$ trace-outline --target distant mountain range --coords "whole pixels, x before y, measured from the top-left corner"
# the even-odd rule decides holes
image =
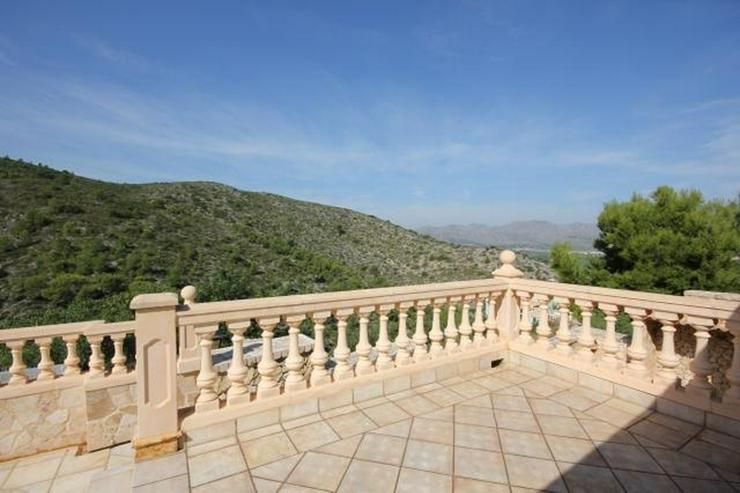
[[[518,248],[538,250],[547,250],[555,241],[568,241],[576,251],[594,251],[593,244],[599,233],[596,224],[580,223],[558,224],[546,221],[533,220],[514,222],[499,226],[493,226],[478,224],[440,226],[442,227],[428,226],[417,228],[419,232],[440,240],[463,245],[480,246],[496,245],[501,247]]]

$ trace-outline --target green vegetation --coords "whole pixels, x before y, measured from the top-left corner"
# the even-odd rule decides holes
[[[551,252],[551,264],[563,282],[675,294],[679,294],[688,289],[736,292],[740,290],[740,201],[706,201],[698,191],[676,191],[669,187],[659,187],[648,197],[634,195],[630,201],[622,203],[612,202],[607,204],[598,219],[600,234],[594,245],[604,256],[585,259],[574,256],[568,244],[560,243],[553,246]]]
[[[3,157],[0,169],[0,328],[96,319],[114,321],[132,318],[127,304],[136,293],[174,291],[189,283],[198,286],[200,301],[278,295],[488,277],[498,261],[498,249],[454,246],[354,211],[294,200],[266,193],[243,192],[224,185],[202,182],[132,185],[107,183]],[[551,276],[546,266],[520,255],[517,265],[532,277],[543,278]]]

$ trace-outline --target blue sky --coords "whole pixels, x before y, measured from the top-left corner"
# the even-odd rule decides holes
[[[604,202],[651,190],[661,184],[697,188],[710,197],[734,198],[740,190],[740,1],[698,1],[688,2],[523,2],[144,2],[0,2],[0,153],[44,163],[101,179],[128,182],[214,180],[247,190],[267,191],[368,212],[408,226],[473,222],[500,224],[513,220],[594,221]]]

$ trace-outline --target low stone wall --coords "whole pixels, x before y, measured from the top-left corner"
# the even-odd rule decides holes
[[[130,441],[133,437],[134,430],[136,423],[136,383],[130,383],[86,392],[87,440],[87,449],[91,451]]]
[[[16,457],[73,445],[81,445],[86,442],[87,426],[85,390],[81,387],[73,387],[64,389],[55,389],[39,393],[0,400],[0,461]]]

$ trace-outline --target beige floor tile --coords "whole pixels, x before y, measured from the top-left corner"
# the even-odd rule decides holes
[[[682,476],[700,479],[720,479],[710,467],[704,462],[677,451],[666,449],[648,449],[648,451],[667,473],[673,476]]]
[[[293,485],[286,483],[280,489],[280,493],[324,493],[324,490],[309,488],[302,486]]]
[[[278,423],[279,424],[273,424],[243,432],[238,434],[238,441],[248,441],[256,439],[262,437],[282,432],[283,430],[282,426]]]
[[[246,465],[244,459],[238,446],[234,445],[226,448],[216,450],[190,458],[188,462],[191,486],[194,487],[233,475],[242,472],[246,470]]]
[[[487,450],[492,451],[499,451],[501,450],[497,432],[495,428],[464,424],[456,422],[454,432],[455,446]]]
[[[410,438],[452,445],[453,443],[453,423],[444,421],[426,419],[418,417],[413,419]]]
[[[454,477],[454,491],[457,493],[509,493],[509,486],[505,484],[493,483],[467,478],[458,477]]]
[[[111,452],[108,448],[101,450],[85,454],[77,455],[69,454],[65,455],[59,468],[57,475],[59,476],[92,469],[103,469],[106,465]]]
[[[52,484],[52,480],[45,480],[47,481],[36,482],[22,486],[22,487],[10,489],[3,488],[1,493],[48,493],[50,489]],[[131,491],[130,484],[125,491],[129,492]]]
[[[436,404],[440,406],[449,406],[456,403],[463,401],[465,398],[458,393],[455,392],[446,388],[445,388],[435,390],[424,395],[424,397],[430,400]]]
[[[581,427],[577,419],[567,417],[543,415],[538,417],[539,424],[544,434],[547,434],[587,439],[589,437]]]
[[[35,462],[18,462],[8,476],[3,486],[9,489],[16,488],[34,483],[50,480],[54,477],[60,464],[63,460],[64,454],[60,454]]]
[[[348,470],[339,487],[338,492],[345,493],[365,492],[370,493],[384,493],[392,491],[396,485],[396,481],[399,473],[399,467],[385,464],[381,464],[359,460],[353,460]]]
[[[661,493],[678,492],[680,491],[667,475],[655,474],[635,471],[613,470],[613,472],[628,493],[643,493],[648,492]]]
[[[483,395],[462,401],[460,404],[473,407],[480,407],[489,409],[493,409],[492,408],[491,394],[486,394],[488,395]]]
[[[569,408],[584,412],[600,404],[598,401],[589,398],[571,389],[566,391],[557,393],[549,396],[550,401],[554,401],[569,407]]]
[[[409,440],[407,445],[403,463],[403,466],[406,467],[444,474],[451,474],[452,466],[453,447],[448,445],[414,440]]]
[[[534,413],[538,415],[545,415],[569,417],[573,417],[573,414],[567,406],[563,404],[546,399],[529,399],[529,402]]]
[[[662,470],[654,460],[640,447],[631,445],[614,443],[599,443],[597,448],[611,468],[631,470],[647,472],[662,473]]]
[[[543,436],[537,433],[524,432],[505,429],[499,429],[499,433],[501,441],[501,447],[504,453],[511,454],[548,459],[552,458]]]
[[[396,493],[452,493],[452,480],[451,476],[410,469],[402,468],[399,475]]]
[[[286,432],[296,448],[300,451],[304,451],[319,447],[326,444],[339,440],[339,436],[335,433],[331,427],[323,421],[319,421],[308,425],[288,430]]]
[[[513,385],[506,388],[502,389],[496,391],[491,394],[493,396],[497,395],[508,396],[525,397],[525,393],[523,389],[516,385]]]
[[[354,435],[354,436],[325,445],[315,450],[315,451],[329,454],[338,455],[345,457],[353,457],[364,435]],[[379,431],[378,429],[373,431]]]
[[[474,380],[475,383],[485,388],[490,391],[493,391],[505,388],[513,385],[513,383],[506,380],[501,379],[494,376],[485,376],[485,377]]]
[[[89,492],[118,493],[130,493],[133,481],[133,469],[129,468],[119,468],[117,469],[107,470],[94,474],[90,482]]]
[[[377,406],[366,408],[363,411],[372,421],[379,426],[383,426],[400,421],[401,421],[410,417],[410,415],[401,408],[392,402],[386,402]]]
[[[330,418],[326,420],[340,437],[344,438],[369,431],[377,428],[377,425],[369,419],[366,415],[359,411],[354,412]]]
[[[506,410],[524,412],[532,412],[528,401],[525,397],[493,394],[492,398],[493,404],[493,408],[499,410]]]
[[[475,383],[471,382],[464,382],[466,383],[459,384],[449,387],[449,389],[459,394],[465,398],[471,398],[487,394],[490,390]]]
[[[555,462],[547,460],[506,454],[505,459],[511,485],[547,491],[566,492],[567,490]]]
[[[418,394],[425,394],[434,390],[440,389],[444,387],[438,383],[434,382],[432,382],[427,384],[412,388]]]
[[[449,406],[431,412],[419,415],[418,417],[427,419],[431,419],[452,422],[454,414],[453,407]]]
[[[399,466],[402,462],[406,444],[406,439],[386,435],[369,433],[364,435],[355,456],[358,459],[366,460]]]
[[[410,431],[412,423],[412,419],[408,419],[403,421],[375,429],[369,433],[377,433],[381,434],[394,436],[402,438],[408,438]]]
[[[247,463],[250,468],[258,467],[265,464],[297,454],[297,451],[285,433],[283,432],[276,434],[248,441],[240,442]]]
[[[401,391],[386,395],[386,398],[394,402],[403,399],[417,395],[414,389],[408,389]]]
[[[496,423],[494,419],[494,415],[491,409],[478,407],[474,407],[462,405],[456,405],[454,411],[454,419],[456,423],[471,424],[481,426],[495,427]]]
[[[318,413],[316,413],[294,419],[288,420],[281,423],[284,429],[287,430],[304,426],[313,423],[317,422],[322,420],[322,416]]]
[[[229,437],[223,438],[208,442],[202,443],[202,442],[195,445],[187,445],[187,453],[188,457],[193,457],[200,454],[238,444],[237,437],[238,436],[234,435]]]
[[[295,467],[299,460],[302,458],[303,454],[296,454],[294,456],[276,461],[259,467],[253,468],[251,472],[254,477],[276,481],[283,482]]]
[[[364,409],[377,406],[390,402],[384,395],[379,397],[358,402],[354,404],[360,409]]]
[[[508,429],[519,431],[525,431],[539,433],[540,429],[535,419],[533,414],[513,411],[497,410],[494,413],[498,427]]]
[[[275,493],[279,490],[283,483],[257,478],[253,478],[254,485],[257,493]]]
[[[722,481],[707,480],[691,478],[679,477],[674,476],[673,479],[678,484],[680,489],[685,493],[704,493],[708,492],[715,493],[735,493],[735,489],[730,485]]]
[[[463,377],[457,376],[456,376],[442,380],[437,383],[439,383],[444,386],[450,386],[458,384],[463,383],[466,381]]]
[[[634,435],[639,435],[666,447],[676,449],[688,441],[692,436],[681,431],[671,429],[649,420],[643,420],[631,426],[628,430]]]
[[[521,388],[526,392],[530,393],[534,396],[539,397],[550,397],[553,395],[564,390],[560,387],[555,386],[539,381],[541,380],[532,380],[521,385]]]
[[[589,440],[549,435],[546,435],[545,438],[549,446],[550,450],[556,461],[606,467],[606,464],[601,457],[594,444]]]
[[[416,416],[434,411],[440,408],[436,404],[420,395],[414,395],[416,396],[409,397],[396,401],[396,404],[401,407],[404,411],[413,416]]]
[[[496,376],[501,379],[508,381],[514,384],[520,384],[528,381],[533,379],[533,377],[516,371],[511,369],[507,369],[497,373]]]
[[[225,492],[254,493],[255,491],[252,481],[248,472],[243,472],[227,477],[218,480],[192,489],[190,493],[208,493],[216,491]]]
[[[621,493],[623,490],[611,471],[605,467],[596,467],[591,465],[564,463],[558,462],[561,473],[567,485],[572,492],[578,492]]]
[[[592,440],[600,442],[611,442],[637,445],[637,441],[625,430],[603,421],[592,419],[579,419],[580,424]]]
[[[90,469],[60,476],[58,475],[53,481],[50,489],[50,493],[76,493],[87,490],[90,484],[92,478],[96,473],[98,469]]]
[[[188,481],[188,475],[181,475],[175,477],[164,479],[160,481],[149,483],[132,488],[132,493],[177,493],[186,492],[189,490]]]
[[[354,405],[347,405],[320,412],[322,418],[326,419],[341,415],[359,411],[358,407]]]
[[[740,451],[731,451],[723,447],[699,440],[693,440],[681,449],[681,452],[730,472],[736,471],[740,471]]]
[[[341,457],[313,452],[307,452],[290,475],[287,482],[297,485],[333,491],[336,490],[350,462],[350,459]]]
[[[470,449],[459,447],[455,447],[455,458],[454,471],[456,476],[498,483],[503,483],[507,481],[506,471],[502,454],[498,452]]]
[[[572,388],[572,392],[576,394],[580,395],[594,401],[601,403],[606,401],[612,398],[612,395],[608,395],[586,387],[580,386],[576,386]]]
[[[740,439],[727,434],[708,429],[704,429],[697,437],[699,439],[709,443],[723,447],[731,451],[740,451]]]
[[[152,459],[137,462],[134,471],[133,487],[162,480],[169,478],[187,474],[187,461],[185,452],[182,451],[177,453]]]

